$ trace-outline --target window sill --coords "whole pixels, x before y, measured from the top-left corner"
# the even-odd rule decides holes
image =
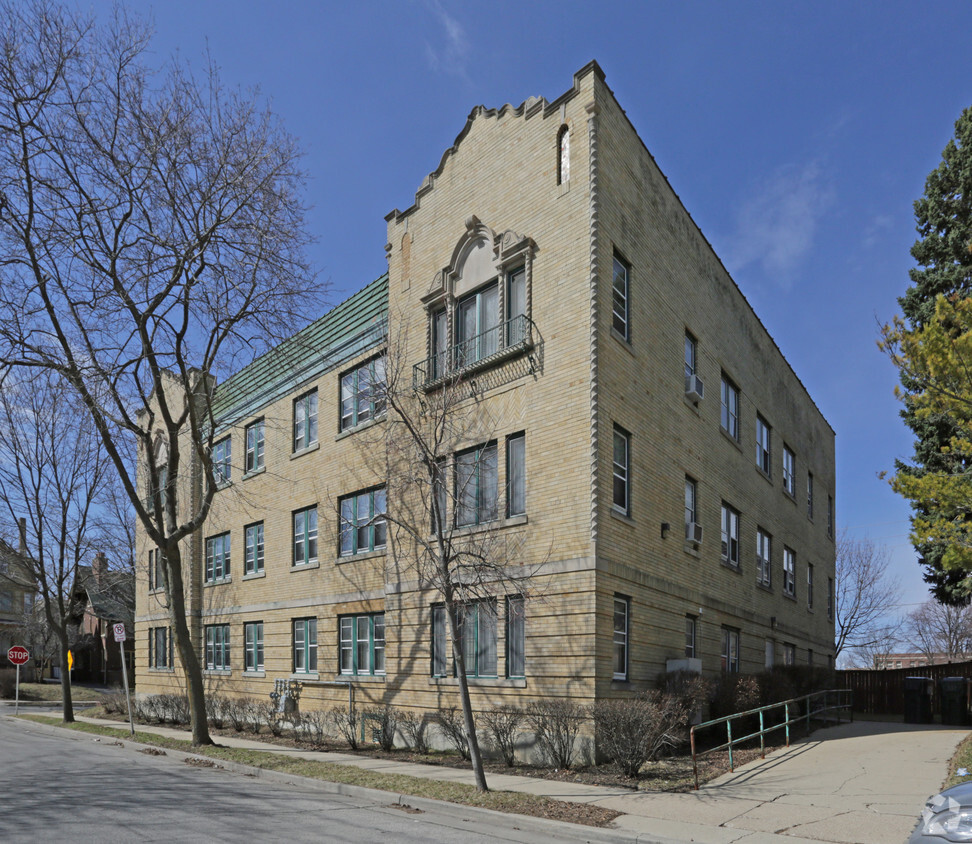
[[[334,677],[334,682],[365,682],[386,683],[386,675],[382,674],[369,675],[367,674],[341,674]]]
[[[467,677],[467,682],[470,687],[487,687],[526,688],[526,678],[515,678],[497,677],[493,678],[481,677]],[[434,676],[429,678],[429,685],[458,686],[459,682],[458,678],[454,677],[438,677]]]
[[[763,470],[763,468],[757,464],[755,467],[758,474],[765,479],[768,483],[773,484],[772,475]]]
[[[611,681],[611,686],[612,690],[623,690],[632,688],[632,684],[630,678],[625,678],[613,677]]]
[[[631,355],[636,357],[636,354],[631,343],[630,339],[627,338],[612,325],[610,331],[613,338],[617,340],[626,351],[628,351]]]
[[[701,554],[699,548],[700,543],[697,543],[685,540],[683,544],[683,551],[687,554],[696,558],[700,558]]]
[[[734,437],[724,428],[720,426],[720,431],[724,438],[728,441],[742,453],[742,447],[740,442],[738,438]]]
[[[265,473],[266,471],[265,465],[247,472],[242,475],[242,480],[245,481],[247,480]]]
[[[450,534],[454,537],[459,537],[485,531],[503,529],[523,525],[528,523],[528,516],[522,515],[472,525],[456,526]]]
[[[621,511],[616,509],[612,506],[610,513],[611,517],[629,525],[633,526],[636,524],[634,519],[632,517]]]
[[[216,486],[216,492],[232,487],[233,483],[231,479],[217,481]]]
[[[359,561],[373,559],[387,554],[387,547],[383,547],[370,551],[362,552],[338,557],[336,561],[337,565]]]
[[[760,589],[767,592],[772,593],[773,591],[772,586],[761,582],[757,582],[756,586]]]
[[[149,667],[148,670],[151,673],[174,673],[174,667],[165,668],[155,667]]]
[[[232,672],[230,669],[202,669],[202,674],[205,676],[209,676],[226,677],[231,676]]]
[[[157,587],[153,588],[149,588],[148,592],[150,596],[159,595],[164,595],[165,591],[164,587]]]
[[[700,402],[698,401],[692,401],[687,394],[683,394],[683,400],[685,405],[697,415],[701,417]]]
[[[314,561],[297,565],[292,565],[289,571],[294,572],[316,569],[320,567],[320,560],[314,560]]]
[[[788,490],[784,487],[782,491],[785,497],[789,499],[795,506],[797,502],[796,498],[794,493]]]
[[[379,416],[362,423],[352,426],[341,431],[335,436],[335,442],[360,432],[366,430],[383,421],[387,418],[386,413],[383,413]]]
[[[720,561],[724,567],[738,574],[742,574],[741,566],[737,563],[732,563],[724,558]]]
[[[293,460],[316,451],[320,448],[320,443],[318,441],[291,454],[289,459]]]
[[[265,678],[266,674],[265,670],[261,670],[251,671],[243,671],[242,677],[248,679],[258,679]]]
[[[232,582],[232,576],[227,576],[227,577],[215,580],[205,581],[203,585],[205,589],[206,588],[227,584]]]
[[[266,577],[266,573],[265,570],[259,570],[259,571],[246,574],[243,575],[242,579],[243,581],[254,580]]]
[[[792,601],[795,603],[797,599],[795,594],[784,592],[783,597],[788,600]]]
[[[290,675],[288,679],[290,680],[305,681],[315,681],[320,679],[318,672],[299,673],[295,672]]]

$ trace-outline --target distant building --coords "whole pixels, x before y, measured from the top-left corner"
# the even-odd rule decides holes
[[[880,670],[910,668],[959,662],[965,662],[971,655],[958,655],[951,657],[942,653],[927,654],[923,653],[890,653],[875,655],[873,661],[874,668]]]
[[[33,575],[32,563],[26,551],[25,524],[21,520],[19,545],[16,549],[0,537],[0,666],[7,665],[6,653],[13,644],[22,644],[18,632],[22,627],[26,617],[32,613],[37,593]]]

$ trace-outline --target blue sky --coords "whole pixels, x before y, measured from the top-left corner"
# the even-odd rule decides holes
[[[411,205],[417,187],[451,145],[474,105],[518,104],[531,94],[554,99],[570,86],[573,73],[593,58],[664,172],[837,433],[838,525],[889,547],[903,587],[903,610],[926,595],[908,538],[908,507],[877,476],[912,449],[893,394],[897,374],[875,346],[879,325],[894,314],[913,262],[908,251],[915,238],[912,203],[919,197],[961,110],[972,103],[972,3],[878,3],[516,2],[464,3],[427,0],[340,3],[232,0],[130,1],[128,6],[154,19],[159,60],[175,53],[196,64],[207,46],[229,85],[258,86],[306,149],[315,265],[338,301],[384,271],[385,213]]]

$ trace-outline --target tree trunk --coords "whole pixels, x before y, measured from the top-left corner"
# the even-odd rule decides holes
[[[69,723],[74,722],[73,704],[70,671],[68,665],[68,658],[69,644],[65,630],[59,630],[60,650],[60,664],[62,699],[62,717],[64,722]]]
[[[456,666],[465,729],[471,763],[475,778],[476,789],[482,792],[488,791],[473,713],[458,621],[458,606],[451,591],[445,596],[446,600],[454,658]]]

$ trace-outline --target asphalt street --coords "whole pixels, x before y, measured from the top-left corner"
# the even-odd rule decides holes
[[[157,756],[139,752],[135,746],[87,734],[62,731],[54,735],[42,727],[0,716],[0,793],[4,804],[0,816],[0,841],[9,844],[44,841],[105,842],[362,842],[383,841],[423,844],[432,842],[537,841],[537,832],[520,829],[518,816],[498,816],[489,820],[465,813],[462,806],[416,812],[394,807],[395,794],[385,802],[325,793],[302,781],[290,784],[266,780],[217,768],[193,767],[171,755]],[[547,834],[548,840],[584,841],[584,836],[565,833],[566,838]]]

